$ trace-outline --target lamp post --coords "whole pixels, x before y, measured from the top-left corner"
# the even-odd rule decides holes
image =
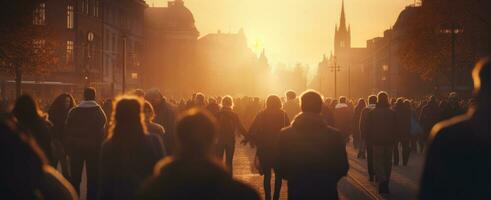
[[[450,34],[451,36],[451,76],[450,74],[451,87],[452,91],[455,91],[456,87],[455,73],[456,69],[456,55],[455,51],[456,41],[456,35],[462,33],[463,29],[462,25],[452,22],[453,23],[443,24],[441,27],[440,32],[444,34]]]
[[[87,33],[86,44],[85,42],[86,58],[86,63],[84,71],[84,77],[86,87],[90,86],[90,61],[91,57],[90,44],[93,42],[94,38],[94,33],[90,31]]]
[[[329,67],[334,74],[334,98],[337,98],[337,72],[339,72],[341,67],[342,66],[337,65],[336,57],[334,57],[334,60],[333,65]]]

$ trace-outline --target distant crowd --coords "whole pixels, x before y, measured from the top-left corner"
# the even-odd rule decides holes
[[[79,199],[82,171],[86,171],[86,199],[261,199],[257,191],[248,185],[233,178],[233,159],[238,142],[256,149],[254,165],[264,178],[264,200],[279,199],[283,179],[288,183],[288,199],[338,199],[337,183],[349,170],[347,148],[355,148],[358,159],[366,159],[369,181],[375,182],[382,197],[390,194],[389,184],[393,165],[407,166],[412,153],[426,153],[426,161],[420,189],[420,199],[477,199],[490,197],[491,162],[486,156],[491,153],[491,106],[490,60],[483,60],[474,69],[475,95],[473,99],[461,99],[455,91],[440,100],[433,96],[417,99],[390,97],[387,91],[356,100],[345,97],[327,98],[312,90],[305,91],[298,97],[294,91],[288,91],[284,97],[272,95],[264,99],[247,97],[235,98],[230,96],[208,97],[201,93],[193,94],[189,99],[177,100],[167,99],[157,90],[135,90],[118,98],[99,101],[94,88],[85,88],[82,100],[77,102],[69,93],[60,94],[44,111],[39,105],[38,100],[27,94],[17,98],[11,109],[2,105],[0,129],[2,160],[0,199]],[[274,192],[270,183],[274,176]]]

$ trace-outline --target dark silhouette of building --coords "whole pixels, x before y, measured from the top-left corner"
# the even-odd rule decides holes
[[[196,45],[199,33],[195,26],[195,21],[192,13],[184,4],[183,0],[176,0],[174,1],[169,1],[167,7],[151,7],[145,10],[145,54],[144,83],[145,87],[157,87],[168,94],[179,95],[183,95],[192,92],[195,87],[199,82],[195,79]]]

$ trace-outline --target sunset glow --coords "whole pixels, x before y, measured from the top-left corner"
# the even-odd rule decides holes
[[[334,31],[335,25],[339,23],[339,19],[341,7],[341,0],[311,0],[305,1],[289,0],[184,0],[185,4],[194,14],[197,27],[201,36],[211,33],[216,33],[219,29],[223,32],[236,32],[242,27],[248,38],[249,47],[258,55],[265,47],[269,59],[272,65],[282,62],[291,65],[299,62],[314,66],[321,60],[323,54],[329,55],[333,49]],[[366,47],[366,40],[383,35],[383,31],[391,27],[396,20],[400,12],[408,5],[413,4],[415,0],[345,0],[347,23],[352,27],[352,47]],[[150,6],[167,6],[167,0],[146,0]]]

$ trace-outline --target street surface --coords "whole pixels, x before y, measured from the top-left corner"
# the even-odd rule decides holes
[[[353,199],[357,200],[384,199],[379,195],[375,184],[369,182],[366,167],[366,160],[356,158],[356,151],[349,144],[347,148],[350,165],[349,175],[341,180],[338,185],[338,189],[340,198],[346,200]],[[417,199],[419,181],[423,163],[423,155],[412,152],[410,158],[409,162],[407,167],[399,166],[393,166],[390,186],[391,194],[385,199],[402,200],[412,200]],[[234,161],[234,177],[248,184],[256,189],[264,198],[264,191],[262,185],[263,177],[253,170],[254,150],[247,146],[237,143]],[[85,200],[86,186],[85,170],[84,168],[81,187],[81,199]],[[287,200],[287,182],[283,181],[281,193],[281,199]],[[273,177],[271,185],[274,190]]]

